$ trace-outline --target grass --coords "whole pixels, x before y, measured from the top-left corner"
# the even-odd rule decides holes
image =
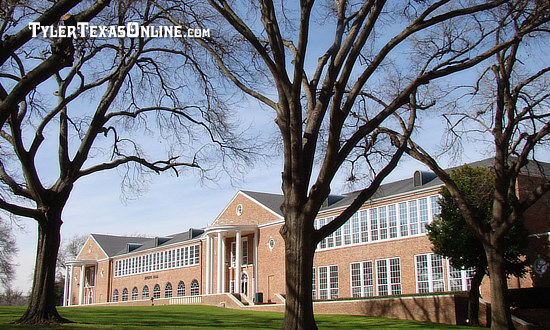
[[[98,329],[108,328],[125,329],[160,328],[207,329],[217,328],[232,329],[278,329],[282,326],[283,313],[234,310],[208,306],[188,305],[173,305],[171,306],[143,306],[123,307],[119,306],[105,307],[85,307],[57,308],[61,315],[75,322],[71,324],[64,324],[58,328],[77,329],[85,328]],[[321,329],[363,329],[368,328],[391,329],[405,328],[430,329],[473,329],[469,327],[459,327],[441,324],[347,315],[316,315],[317,326]],[[11,323],[24,313],[25,307],[19,306],[15,307],[0,307],[0,329],[29,329],[33,327],[15,325]]]

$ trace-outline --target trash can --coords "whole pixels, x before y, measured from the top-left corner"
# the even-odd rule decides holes
[[[261,292],[257,292],[256,294],[255,292],[254,303],[263,303],[263,293]]]

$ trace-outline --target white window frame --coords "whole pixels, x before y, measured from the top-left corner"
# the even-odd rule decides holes
[[[471,280],[475,273],[475,268],[462,269],[458,269],[453,267],[450,263],[449,259],[446,259],[447,265],[447,283],[449,291],[469,291],[471,287]],[[453,285],[450,283],[454,280],[459,280],[461,288],[460,290],[452,290]],[[459,273],[461,277],[452,277],[451,275],[453,269]]]
[[[328,265],[324,266],[318,266],[319,272],[319,299],[328,300],[333,299],[337,299],[339,296],[339,272],[338,265]],[[322,288],[321,283],[322,278],[321,275],[322,270],[326,270],[326,288]],[[326,291],[326,298],[323,298],[321,294],[321,290]],[[334,270],[336,275],[336,279],[333,278]]]
[[[352,297],[369,297],[374,296],[375,291],[374,264],[372,260],[365,261],[355,262],[350,263],[350,292]],[[353,272],[352,270],[354,265],[358,265],[359,277],[359,285],[354,285],[353,276]],[[370,265],[370,279],[371,284],[366,284],[367,280],[366,276],[368,276],[369,272],[367,272],[368,265]],[[359,295],[354,295],[354,289],[359,289]]]
[[[426,253],[422,254],[414,255],[415,270],[416,293],[423,293],[444,292],[446,288],[445,287],[445,258],[442,257],[433,253]],[[427,274],[428,292],[420,292],[419,271],[418,257],[422,256],[426,256],[427,268]],[[434,261],[435,256],[441,258],[441,279],[435,279],[434,274],[433,259]],[[442,288],[437,290],[434,285],[436,282],[442,284]],[[420,282],[426,282],[425,280]]]
[[[402,285],[401,266],[400,257],[390,257],[388,258],[376,259],[373,265],[375,267],[376,277],[375,287],[377,296],[384,296],[397,295],[402,293]],[[397,260],[397,264],[399,267],[399,272],[398,281],[394,281],[394,277],[392,277],[392,261],[394,261]],[[383,275],[380,269],[380,265],[381,261],[385,263],[385,271]],[[381,294],[380,289],[381,287],[385,288],[387,294]],[[398,286],[398,289],[394,288]]]

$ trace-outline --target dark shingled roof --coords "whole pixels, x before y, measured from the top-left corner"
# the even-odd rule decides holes
[[[192,228],[187,231],[180,233],[175,234],[162,237],[162,239],[158,242],[161,243],[157,245],[157,241],[155,238],[151,238],[143,242],[143,245],[131,251],[134,252],[138,252],[150,249],[159,246],[165,246],[186,241],[192,239],[202,236],[204,230],[200,229],[196,229]],[[121,250],[116,254],[119,255],[127,253],[126,246]]]
[[[120,253],[118,251],[125,250],[128,243],[138,243],[140,244],[152,238],[119,236],[98,234],[90,234],[96,241],[107,255],[109,258]]]
[[[252,198],[275,213],[282,217],[283,216],[280,208],[283,202],[283,195],[279,194],[267,193],[241,190],[241,192]]]
[[[128,253],[128,244],[137,244],[139,247],[133,249],[129,252],[137,252],[147,250],[159,246],[164,246],[186,241],[192,239],[199,237],[203,234],[204,230],[200,229],[191,229],[188,231],[164,237],[159,240],[157,238],[141,237],[116,236],[112,235],[94,234],[91,235],[105,252],[109,257],[121,255]],[[157,241],[160,243],[157,246]]]

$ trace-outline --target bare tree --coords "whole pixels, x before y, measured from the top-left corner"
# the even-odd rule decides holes
[[[45,26],[53,25],[65,14],[80,4],[81,0],[62,0],[43,8],[43,4],[36,1],[19,1],[10,0],[0,3],[0,66],[8,66],[7,61],[11,58],[16,65],[20,65],[21,61],[17,52],[26,45],[32,39],[32,32],[25,23],[29,17],[38,16],[32,21]],[[19,103],[23,101],[29,92],[48,79],[61,69],[72,66],[73,56],[72,43],[58,39],[52,42],[49,56],[36,63],[31,70],[27,70],[26,74],[20,79],[15,79],[16,84],[10,84],[10,90],[4,82],[0,83],[0,128],[2,128],[10,113],[17,112]],[[74,16],[75,22],[86,22],[94,17],[109,4],[110,0],[98,0]],[[15,33],[10,35],[14,29],[18,29]]]
[[[513,42],[498,51],[493,60],[486,68],[470,91],[457,102],[455,111],[445,114],[451,135],[456,138],[474,137],[479,141],[485,141],[494,151],[494,163],[491,169],[495,178],[491,220],[489,228],[476,220],[476,216],[450,175],[444,171],[432,154],[411,140],[405,152],[429,166],[445,184],[458,206],[464,218],[482,244],[487,258],[491,291],[491,329],[513,328],[509,306],[506,298],[507,284],[505,272],[504,241],[511,228],[522,219],[525,212],[550,190],[550,180],[547,170],[537,162],[537,150],[548,144],[550,131],[550,95],[548,91],[550,66],[544,61],[530,60],[536,57],[531,48],[533,42],[547,37],[549,32],[550,6],[549,2],[529,1],[509,2],[495,17],[499,24],[495,40],[497,44],[511,36]],[[397,133],[395,138],[403,138]],[[397,139],[395,143],[399,144],[401,140]]]
[[[64,243],[61,243],[60,249],[57,258],[57,278],[62,279],[64,275],[64,271],[67,267],[67,261],[75,260],[78,254],[84,245],[90,234],[77,234],[66,239]]]
[[[376,190],[382,181],[395,167],[404,150],[406,140],[412,130],[417,111],[429,107],[428,85],[431,81],[472,67],[513,43],[513,38],[492,46],[486,42],[494,37],[497,24],[486,19],[508,1],[409,1],[401,2],[340,0],[335,2],[307,0],[293,3],[262,0],[255,4],[245,1],[210,0],[209,5],[220,15],[217,39],[225,38],[226,47],[217,47],[208,40],[197,40],[233,85],[262,104],[274,110],[283,145],[284,163],[282,178],[284,224],[281,233],[285,241],[286,305],[283,329],[315,329],[312,300],[312,269],[314,252],[318,243],[342,225]],[[370,183],[357,196],[356,200],[331,222],[320,228],[314,228],[314,219],[330,192],[332,182],[339,171],[345,168],[351,171],[350,180],[360,178],[360,168],[370,179]],[[401,141],[393,150],[387,143],[385,126],[402,131]],[[405,120],[394,120],[396,114],[405,115]],[[417,52],[412,53],[413,45],[422,45]],[[178,23],[178,17],[175,13],[171,18]]]
[[[10,224],[5,222],[4,220],[0,218],[0,285],[6,289],[6,295],[11,287],[11,281],[13,280],[13,276],[15,272],[13,259],[18,251],[13,233]]]
[[[146,175],[171,170],[177,175],[181,168],[194,168],[206,178],[220,165],[223,170],[231,171],[229,160],[247,162],[255,155],[240,145],[247,141],[237,135],[236,126],[229,120],[230,116],[208,84],[207,73],[192,52],[175,50],[176,46],[186,48],[185,40],[149,38],[106,38],[74,40],[62,39],[61,43],[74,50],[70,68],[54,73],[55,85],[44,84],[21,100],[17,113],[10,111],[4,130],[0,130],[2,155],[0,161],[0,208],[13,215],[35,219],[38,225],[38,244],[33,286],[28,308],[18,322],[35,324],[67,321],[56,312],[54,286],[63,210],[75,183],[82,178],[106,170],[118,168],[123,176],[123,187],[139,190]],[[164,15],[146,2],[121,1],[100,13],[92,23],[107,25],[123,25],[127,22],[138,22],[143,26],[165,23]],[[21,80],[28,74],[25,65],[49,57],[48,42],[38,39],[21,50],[29,61],[21,60],[11,73],[1,78]],[[65,24],[76,24],[70,16]]]

